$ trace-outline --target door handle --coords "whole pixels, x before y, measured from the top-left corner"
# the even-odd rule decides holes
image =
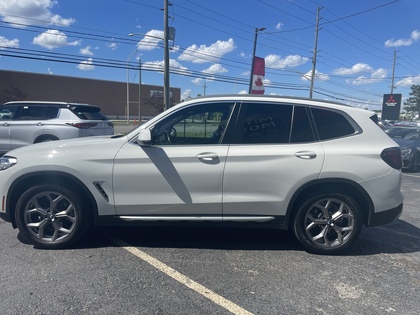
[[[43,126],[45,124],[41,122],[39,122],[38,121],[37,126]]]
[[[218,156],[216,153],[206,152],[207,153],[202,153],[197,155],[196,157],[201,160],[206,161],[211,161],[218,160],[219,157]]]
[[[317,156],[315,152],[311,151],[298,151],[300,152],[296,152],[294,155],[299,158],[304,159],[313,159],[317,157],[315,156]]]

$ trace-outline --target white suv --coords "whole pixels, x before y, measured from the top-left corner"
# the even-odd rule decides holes
[[[2,198],[0,216],[10,222],[38,247],[57,248],[68,246],[78,240],[91,225],[214,225],[236,227],[262,227],[284,229],[291,228],[306,250],[317,253],[337,253],[346,249],[357,239],[362,227],[386,224],[399,217],[402,211],[403,197],[400,191],[401,179],[401,161],[400,150],[394,141],[378,127],[376,113],[340,104],[314,100],[268,96],[234,95],[198,98],[178,105],[164,112],[127,135],[78,139],[39,144],[14,150],[1,158],[0,191]]]
[[[100,107],[86,104],[58,102],[26,101],[20,101],[16,102],[9,102],[0,106],[0,154],[3,154],[11,150],[22,146],[41,142],[81,137],[103,135],[110,135],[114,134],[114,130],[113,123],[104,115],[100,111]]]

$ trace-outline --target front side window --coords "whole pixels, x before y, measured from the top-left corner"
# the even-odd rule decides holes
[[[0,120],[4,120],[3,121],[7,120],[11,120],[13,119],[18,107],[17,105],[7,105],[5,106],[1,106],[0,109]]]
[[[206,144],[216,144],[220,143],[223,137],[231,114],[234,106],[233,103],[212,103],[208,104],[202,104],[191,106],[173,113],[156,124],[152,132],[152,143],[160,145],[183,145]]]

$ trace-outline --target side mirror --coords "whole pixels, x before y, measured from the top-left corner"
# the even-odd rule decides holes
[[[150,145],[151,143],[151,134],[150,130],[146,128],[147,129],[141,129],[139,134],[138,136],[137,143],[140,145]]]

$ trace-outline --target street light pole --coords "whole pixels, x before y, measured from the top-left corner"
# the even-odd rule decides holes
[[[257,40],[258,32],[266,30],[265,26],[260,28],[257,28],[255,29],[254,44],[253,48],[252,61],[250,74],[249,89],[249,94],[253,93],[252,92],[253,71],[254,67],[254,61],[256,52]]]
[[[169,71],[169,62],[170,64],[169,55],[169,46],[168,42],[169,38],[168,29],[168,8],[169,2],[168,0],[164,0],[164,110],[167,110],[170,106],[170,92]]]
[[[130,105],[129,88],[129,62],[135,52],[139,50],[137,49],[135,49],[131,54],[129,58],[127,60],[127,97],[126,95],[127,103],[127,108],[126,112],[127,118],[127,124],[129,123],[130,111],[129,112]]]

